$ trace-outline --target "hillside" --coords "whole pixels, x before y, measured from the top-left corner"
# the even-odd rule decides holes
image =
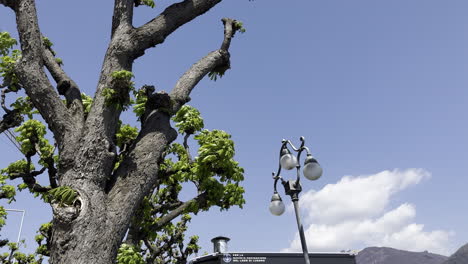
[[[467,243],[459,249],[444,262],[443,264],[468,264],[468,243]]]
[[[400,250],[395,249],[386,247],[368,247],[358,253],[356,257],[357,264],[443,264],[468,264],[468,262],[454,262],[444,263],[444,261],[448,260],[448,257],[440,255],[427,252],[415,252]]]

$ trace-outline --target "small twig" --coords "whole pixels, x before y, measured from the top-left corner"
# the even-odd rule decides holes
[[[183,145],[186,151],[187,157],[190,164],[194,163],[193,162],[193,161],[190,151],[189,146],[187,141],[191,134],[190,133],[186,133],[184,137]]]

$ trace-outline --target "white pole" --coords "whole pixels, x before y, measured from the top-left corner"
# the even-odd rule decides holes
[[[23,223],[25,214],[25,210],[11,209],[4,209],[7,211],[18,212],[22,212],[22,216],[20,224],[20,227],[18,235],[17,242],[15,243],[19,243],[22,230]]]

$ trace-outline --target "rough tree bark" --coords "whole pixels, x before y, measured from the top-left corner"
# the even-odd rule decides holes
[[[0,4],[9,7],[15,12],[22,53],[22,57],[16,67],[16,72],[26,92],[54,135],[60,157],[58,165],[57,178],[58,186],[69,186],[78,192],[79,202],[72,206],[53,206],[53,224],[50,263],[77,263],[108,264],[114,261],[118,248],[128,229],[131,218],[144,196],[148,195],[157,180],[158,170],[164,150],[178,136],[170,124],[170,117],[188,101],[191,91],[202,78],[210,72],[219,68],[229,68],[229,44],[235,32],[236,20],[224,19],[224,37],[220,49],[211,52],[195,64],[183,75],[169,94],[162,92],[150,94],[140,133],[117,170],[113,171],[116,155],[114,139],[121,110],[107,103],[102,93],[104,88],[120,89],[113,86],[111,73],[122,70],[131,71],[133,62],[144,54],[145,50],[163,42],[165,38],[181,26],[211,9],[222,0],[187,0],[171,5],[159,15],[141,27],[135,28],[132,24],[134,0],[115,0],[110,42],[105,57],[91,110],[85,119],[78,85],[72,80],[55,61],[51,52],[43,45],[42,36],[39,27],[34,0],[0,0]],[[56,83],[56,89],[47,77],[46,70],[50,73]],[[60,95],[65,97],[67,104],[62,103]],[[168,215],[168,222],[174,217]]]

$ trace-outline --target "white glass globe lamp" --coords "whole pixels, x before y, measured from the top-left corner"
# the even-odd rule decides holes
[[[294,155],[293,156],[287,148],[284,148],[280,159],[280,163],[281,167],[287,170],[292,170],[290,169],[296,168],[297,164],[298,164],[297,159]]]
[[[317,161],[312,155],[308,154],[305,160],[304,164],[303,173],[306,178],[310,180],[316,180],[320,178],[323,172],[323,170]]]
[[[283,214],[285,210],[285,206],[279,194],[275,192],[272,197],[271,200],[269,207],[270,212],[274,215],[279,216]]]

